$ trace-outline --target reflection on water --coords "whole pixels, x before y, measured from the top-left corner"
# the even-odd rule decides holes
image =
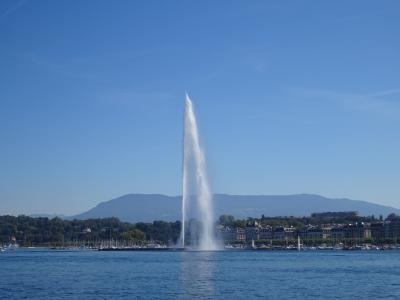
[[[179,280],[181,287],[181,299],[200,298],[212,298],[215,294],[215,278],[214,274],[215,270],[216,252],[208,251],[186,251],[181,253],[181,271],[179,276]]]
[[[0,252],[0,299],[27,299],[34,300],[83,299],[87,300],[108,299],[185,299],[266,299],[273,300],[316,299],[332,300],[345,299],[400,299],[400,251],[344,251],[339,253],[335,251],[228,251],[206,252],[153,251],[145,252],[58,251],[24,250]]]

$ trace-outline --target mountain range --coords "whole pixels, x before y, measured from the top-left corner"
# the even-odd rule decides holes
[[[307,216],[314,212],[343,211],[357,211],[361,216],[373,215],[377,216],[381,215],[385,216],[391,213],[400,214],[400,209],[364,201],[354,200],[344,198],[340,199],[327,198],[319,195],[309,194],[281,195],[240,195],[214,194],[214,207],[215,215],[230,214],[237,218],[259,217],[263,214],[266,216]],[[104,202],[100,203],[95,207],[83,213],[73,216],[67,218],[70,219],[82,219],[112,217],[117,217],[121,220],[129,222],[151,222],[155,220],[174,221],[181,219],[181,196],[169,196],[158,194],[129,194]]]

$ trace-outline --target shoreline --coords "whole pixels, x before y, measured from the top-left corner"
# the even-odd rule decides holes
[[[218,250],[202,250],[166,247],[164,248],[132,248],[128,247],[118,248],[68,248],[43,247],[39,246],[37,247],[20,247],[13,249],[7,249],[2,252],[31,251],[52,251],[56,252],[67,251],[90,251],[113,252],[343,252],[365,252],[400,251],[400,247],[372,247],[368,248],[362,247],[352,247],[338,248],[326,247],[328,248],[315,247],[303,248],[299,250],[296,248],[225,248]]]

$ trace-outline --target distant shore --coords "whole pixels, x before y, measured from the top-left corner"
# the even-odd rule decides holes
[[[286,247],[276,246],[271,247],[267,246],[263,247],[238,247],[226,246],[218,250],[209,251],[209,252],[230,251],[290,251],[303,252],[326,251],[400,251],[400,244],[396,245],[387,245],[379,246],[367,244],[362,245],[350,246],[337,245],[335,246],[324,246],[312,247],[302,246],[298,248],[291,246]],[[199,250],[188,248],[164,247],[120,247],[100,248],[78,247],[52,247],[38,246],[24,247],[16,246],[8,248],[2,248],[2,252],[19,251],[27,251],[31,250],[44,251],[95,251],[118,252],[124,251],[125,252],[133,252],[138,251],[143,252],[147,251],[156,252],[164,252],[168,251],[179,252],[185,251],[186,252],[198,252]]]
[[[259,218],[236,219],[229,215],[222,215],[215,223],[215,239],[219,241],[220,247],[229,250],[299,250],[348,250],[397,249],[400,242],[400,216],[391,214],[384,219],[383,216],[360,216],[355,212],[327,212],[314,214],[304,217],[267,217],[263,215]],[[46,247],[52,249],[147,249],[174,248],[180,244],[182,225],[180,221],[173,222],[157,221],[150,223],[127,223],[115,218],[80,220],[64,220],[57,218],[33,218],[25,216],[0,216],[0,250],[11,250],[16,247]],[[196,248],[196,237],[188,230],[185,235],[185,246]],[[194,232],[200,232],[199,221],[193,220],[188,220],[185,226]]]

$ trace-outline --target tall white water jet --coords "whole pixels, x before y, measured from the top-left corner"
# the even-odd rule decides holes
[[[198,129],[192,102],[186,94],[184,121],[183,161],[183,178],[182,211],[182,226],[181,235],[182,247],[185,247],[185,225],[189,201],[196,200],[197,214],[201,223],[201,229],[199,233],[197,250],[217,250],[218,246],[215,239],[214,222],[213,218],[212,195],[207,177],[205,156],[200,144]],[[192,187],[195,191],[195,195],[191,189]]]

